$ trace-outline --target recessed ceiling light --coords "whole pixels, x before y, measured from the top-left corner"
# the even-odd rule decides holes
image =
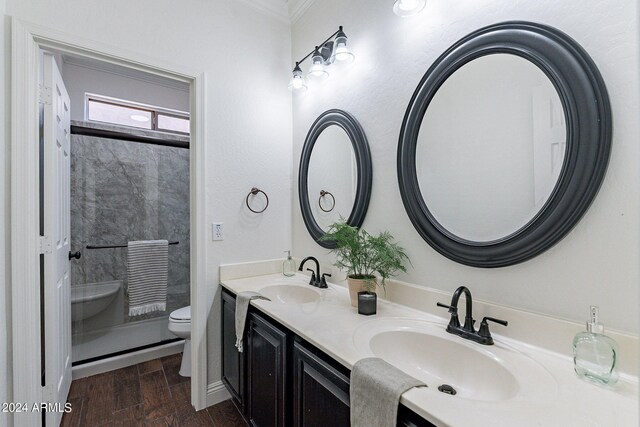
[[[427,0],[396,0],[393,7],[393,10],[395,14],[401,17],[407,17],[412,16],[420,12],[425,6]]]
[[[140,122],[148,122],[149,120],[150,119],[146,116],[137,114],[132,114],[134,115],[130,115],[130,118],[135,121]]]

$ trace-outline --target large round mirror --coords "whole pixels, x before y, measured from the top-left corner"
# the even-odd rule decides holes
[[[540,68],[530,61],[514,54],[494,54],[481,57],[467,63],[452,74],[440,87],[431,101],[420,125],[416,149],[416,166],[421,194],[433,217],[444,229],[461,239],[476,242],[487,242],[501,239],[518,231],[531,221],[547,202],[557,183],[564,160],[567,136],[562,103],[553,84]]]
[[[353,116],[341,110],[329,110],[318,117],[309,130],[301,155],[298,182],[299,199],[304,222],[311,236],[323,247],[332,248],[336,242],[321,240],[331,224],[344,218],[350,225],[359,227],[362,223],[368,206],[371,188],[371,162],[368,144],[363,130]]]
[[[596,195],[606,172],[611,144],[611,114],[606,88],[596,66],[586,52],[571,37],[553,28],[528,22],[507,22],[486,27],[467,36],[448,49],[429,69],[416,89],[405,115],[398,146],[398,179],[404,206],[416,230],[437,251],[455,261],[476,267],[501,267],[524,261],[546,250],[565,236],[583,215]]]

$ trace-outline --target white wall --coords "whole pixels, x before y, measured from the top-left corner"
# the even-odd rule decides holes
[[[67,33],[79,39],[87,39],[127,50],[136,54],[206,72],[207,167],[206,210],[207,223],[224,222],[226,241],[207,244],[205,257],[207,264],[207,281],[196,285],[206,289],[212,302],[209,333],[209,382],[220,379],[219,328],[219,300],[212,301],[218,290],[218,264],[275,258],[291,246],[291,98],[286,86],[290,69],[290,36],[289,25],[259,12],[244,3],[219,0],[176,2],[169,0],[117,0],[106,2],[98,0],[67,0],[63,2],[8,0],[6,13],[19,19]],[[244,198],[252,186],[258,186],[268,193],[270,198],[270,208],[262,215],[248,214],[244,205]],[[211,230],[203,230],[209,238]]]
[[[306,93],[294,96],[293,121],[294,167],[296,171],[303,140],[308,129],[318,115],[329,108],[341,108],[353,114],[363,126],[371,147],[373,166],[372,197],[364,227],[373,232],[388,229],[406,248],[414,266],[398,279],[450,292],[463,283],[468,285],[476,298],[505,305],[578,321],[587,318],[589,304],[600,304],[603,322],[608,327],[638,334],[639,228],[639,118],[638,8],[636,0],[605,2],[599,0],[533,0],[429,0],[423,13],[413,18],[402,19],[393,14],[390,2],[324,0],[315,2],[292,27],[293,57],[300,58],[342,24],[357,58],[348,70],[335,70],[322,86],[310,86]],[[610,95],[614,122],[614,135],[611,161],[602,189],[588,212],[568,236],[548,251],[525,263],[500,269],[478,269],[457,264],[438,254],[420,238],[408,219],[399,194],[396,172],[396,152],[401,123],[411,95],[423,75],[436,58],[458,39],[481,27],[506,20],[527,20],[555,26],[577,40],[590,54],[602,73]],[[295,256],[316,255],[329,262],[327,251],[314,243],[305,228],[294,196],[293,236]]]
[[[140,103],[183,111],[189,111],[189,98],[188,85],[182,90],[177,88],[127,76],[99,70],[67,62],[63,64],[63,76],[71,101],[71,120],[84,120],[84,99],[85,93],[90,93],[112,97]]]
[[[0,114],[2,126],[0,133],[0,163],[2,172],[0,172],[0,203],[2,207],[0,211],[0,232],[3,237],[0,241],[0,309],[4,313],[0,322],[0,402],[9,402],[12,394],[11,357],[9,350],[11,323],[11,301],[9,284],[10,278],[10,225],[9,221],[10,215],[10,151],[9,142],[10,132],[9,128],[10,118],[9,110],[10,96],[10,75],[9,64],[4,55],[0,55]],[[10,52],[10,37],[8,19],[5,15],[6,1],[0,0],[0,42],[3,52]],[[3,412],[0,416],[0,426],[8,425],[11,416]]]

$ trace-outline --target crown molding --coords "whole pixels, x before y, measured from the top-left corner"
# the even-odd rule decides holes
[[[314,2],[316,0],[238,0],[242,3],[265,14],[273,17],[287,24],[293,24],[304,15],[304,14]]]
[[[316,0],[289,0],[289,5],[288,10],[291,23],[292,24],[296,23],[305,13],[309,8]]]
[[[240,2],[253,8],[263,13],[276,18],[279,20],[288,24],[290,23],[289,12],[287,6],[287,0],[240,0]]]

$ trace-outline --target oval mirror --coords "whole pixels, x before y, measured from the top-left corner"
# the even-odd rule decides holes
[[[429,69],[416,89],[405,115],[398,148],[398,173],[400,190],[405,208],[416,230],[437,251],[455,261],[476,267],[501,267],[524,261],[549,248],[567,234],[585,212],[597,193],[606,171],[611,145],[611,113],[605,85],[595,65],[586,52],[569,36],[551,27],[525,22],[507,22],[483,28],[462,39],[444,53]]]
[[[308,201],[315,219],[319,227],[326,232],[331,224],[343,218],[348,218],[354,205],[357,183],[355,153],[349,137],[342,127],[334,124],[325,128],[318,137],[311,154],[307,172],[307,179]]]
[[[340,110],[329,110],[318,117],[308,132],[302,151],[299,170],[298,185],[299,199],[304,222],[310,234],[322,247],[335,248],[335,242],[320,240],[332,223],[344,219],[351,225],[358,227],[362,224],[367,210],[371,189],[371,162],[369,148],[364,132],[358,122],[349,114]]]

